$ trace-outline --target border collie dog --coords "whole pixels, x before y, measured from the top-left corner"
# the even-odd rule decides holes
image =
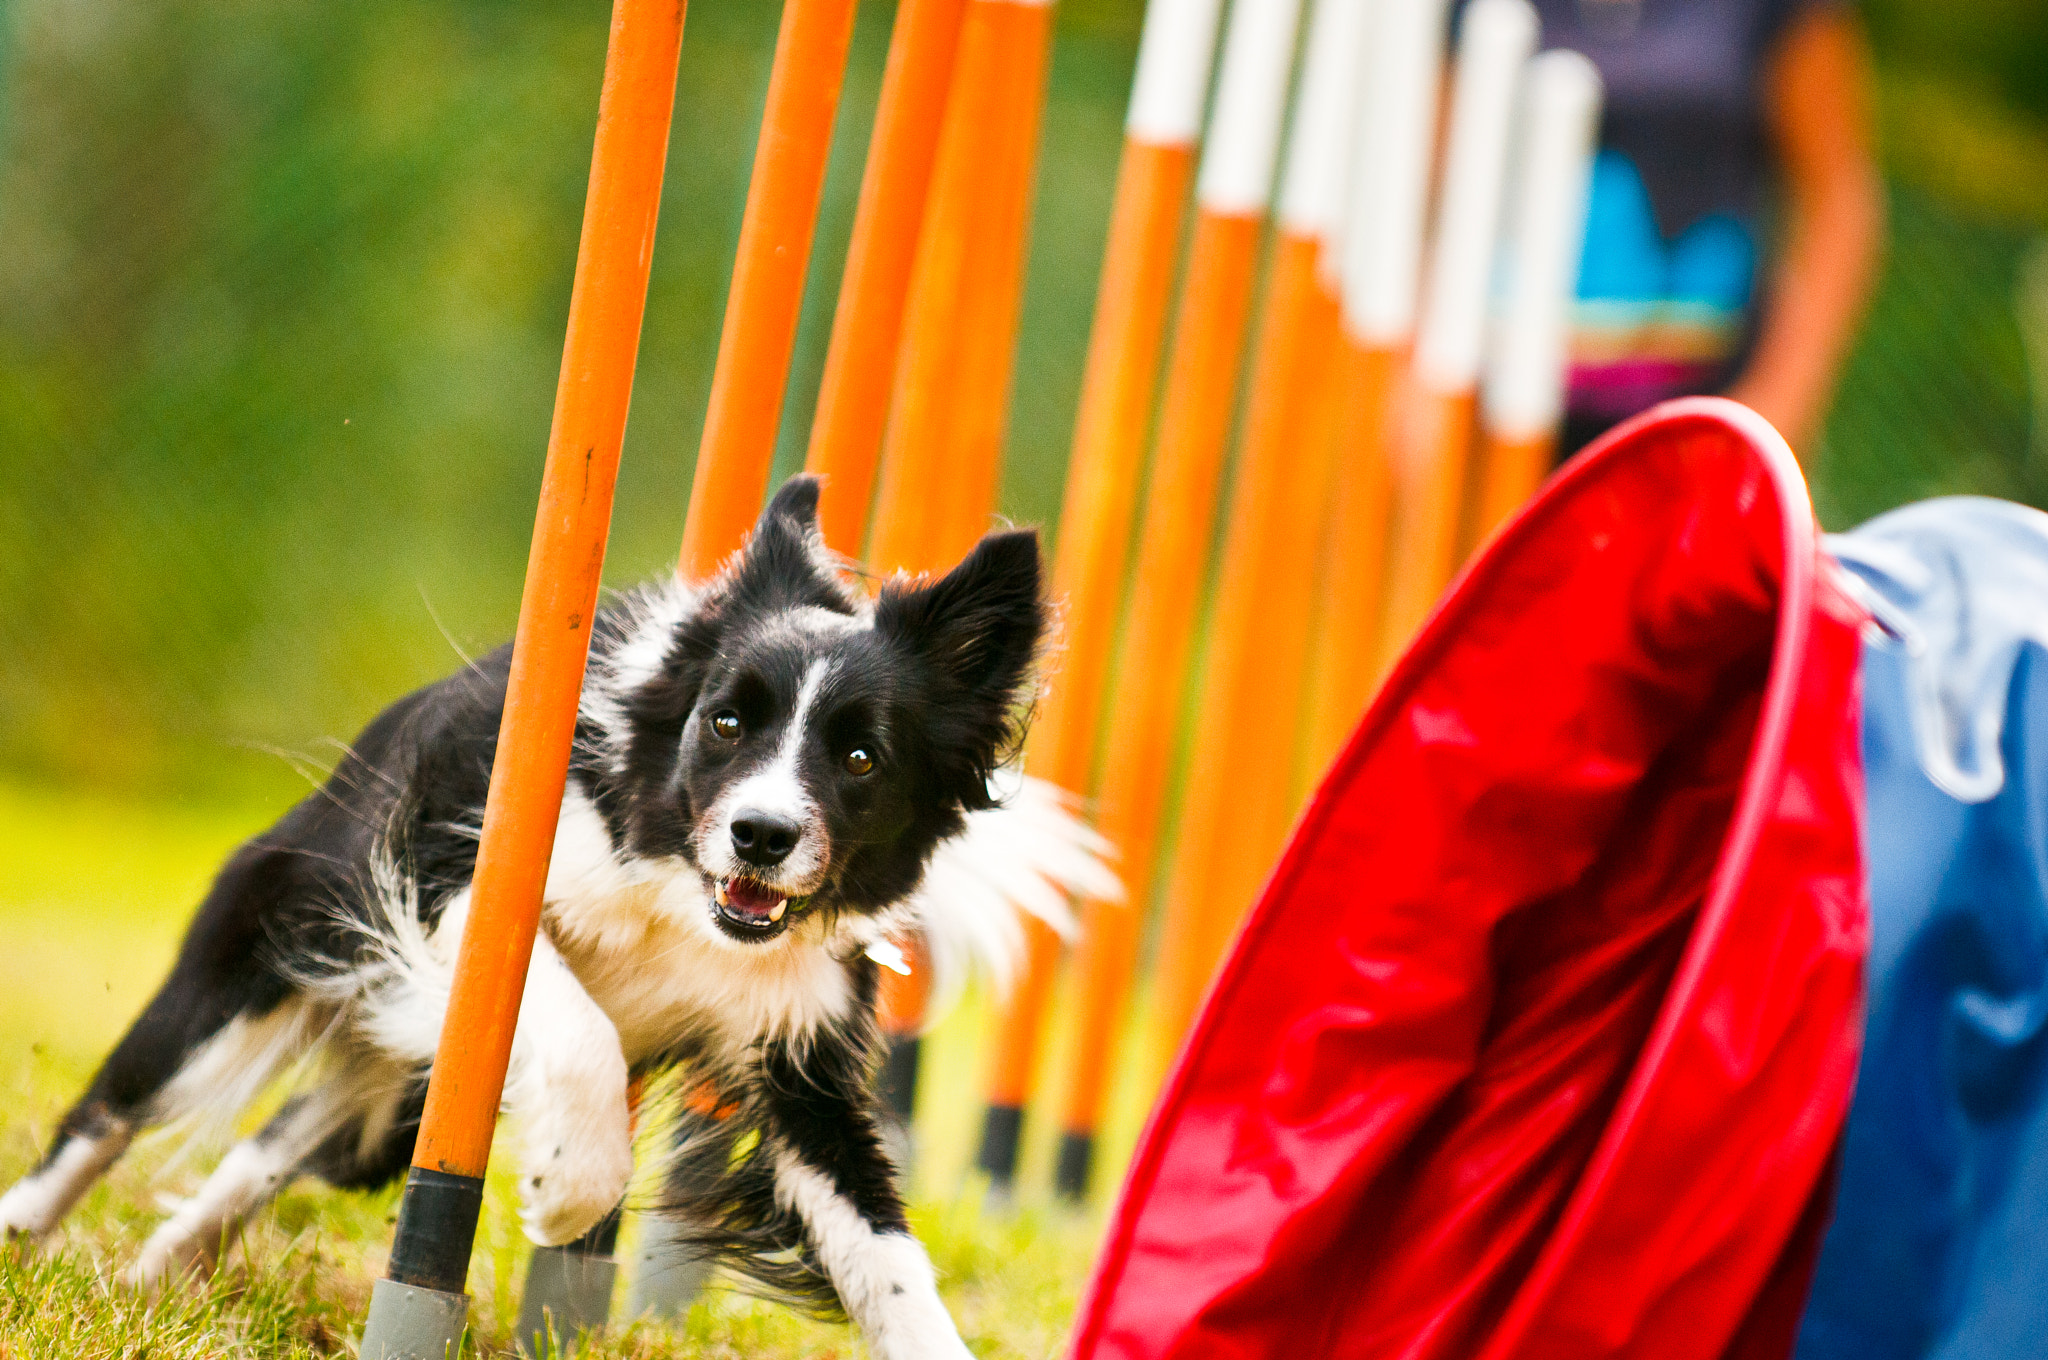
[[[1046,786],[1008,775],[1047,618],[1035,534],[993,533],[940,580],[888,582],[873,600],[852,587],[816,533],[817,483],[800,477],[777,493],[744,549],[709,583],[647,586],[597,617],[571,767],[504,1099],[521,1126],[521,1219],[535,1243],[570,1243],[618,1205],[633,1168],[627,1097],[630,1077],[675,1066],[702,1093],[679,1118],[659,1204],[731,1269],[816,1310],[849,1315],[881,1357],[967,1356],[910,1233],[871,1097],[878,959],[891,936],[921,929],[941,961],[973,957],[1000,971],[1020,941],[1019,906],[1062,926],[1067,893],[1114,894],[1102,847]],[[365,1189],[399,1178],[408,1166],[463,922],[511,659],[508,648],[391,706],[366,729],[323,787],[231,857],[200,909],[168,979],[62,1122],[42,1163],[0,1199],[8,1235],[45,1235],[144,1127],[198,1114],[230,1119],[287,1071],[295,1094],[149,1237],[132,1277],[146,1287],[211,1264],[228,1233],[298,1174]]]

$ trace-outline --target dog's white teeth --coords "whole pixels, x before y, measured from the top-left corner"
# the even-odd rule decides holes
[[[787,901],[780,901],[769,912],[768,919],[771,923],[778,922],[783,918],[787,909]]]
[[[727,883],[723,880],[718,880],[714,886],[714,894],[716,902],[722,906],[729,904],[729,894]]]

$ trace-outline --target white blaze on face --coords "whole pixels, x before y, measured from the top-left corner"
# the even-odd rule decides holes
[[[743,775],[721,793],[700,826],[697,862],[713,877],[723,879],[744,873],[791,897],[807,895],[819,886],[829,862],[830,845],[817,804],[802,780],[801,757],[818,696],[829,674],[830,664],[825,658],[811,661],[804,674],[789,718],[772,757],[763,765]],[[737,856],[732,837],[732,821],[743,812],[762,813],[794,822],[802,831],[787,859],[769,869],[748,865]]]

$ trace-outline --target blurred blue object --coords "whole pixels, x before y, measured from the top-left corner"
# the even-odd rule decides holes
[[[2014,1360],[2048,1354],[2048,978],[2048,514],[1998,500],[1958,497],[1913,504],[1828,541],[1884,629],[1865,645],[1865,752],[1872,921],[1866,1049],[1844,1142],[1837,1214],[1825,1240],[1796,1352],[1798,1360]]]

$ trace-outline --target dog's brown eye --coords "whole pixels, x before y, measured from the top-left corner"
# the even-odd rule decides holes
[[[742,725],[738,715],[730,711],[723,711],[711,717],[711,727],[714,734],[723,739],[730,740],[736,739],[741,735]]]
[[[871,754],[864,748],[855,748],[847,753],[844,759],[844,766],[849,773],[855,776],[865,776],[873,770],[875,762]]]

